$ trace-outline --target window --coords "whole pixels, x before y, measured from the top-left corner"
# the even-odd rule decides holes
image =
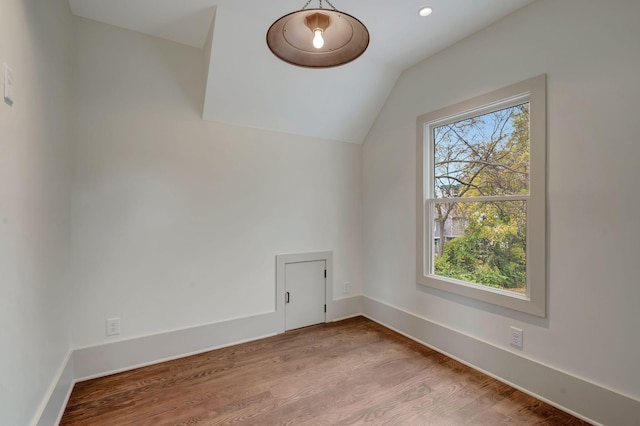
[[[546,316],[546,77],[542,75],[470,100],[418,117],[418,210],[417,215],[418,243],[417,280],[419,284],[540,316]]]

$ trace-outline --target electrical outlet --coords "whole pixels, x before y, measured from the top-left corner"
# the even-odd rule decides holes
[[[120,318],[110,318],[106,320],[106,334],[107,336],[118,335],[120,334]]]
[[[512,326],[510,328],[510,344],[513,346],[521,349],[523,346],[523,330]]]
[[[348,294],[350,291],[350,283],[348,282],[344,282],[343,292],[344,294]]]

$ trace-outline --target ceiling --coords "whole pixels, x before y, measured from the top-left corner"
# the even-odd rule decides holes
[[[268,49],[265,37],[269,26],[281,16],[302,8],[306,0],[69,0],[72,14],[203,49],[208,62],[208,67],[203,119],[231,124],[354,143],[362,143],[402,71],[524,6],[534,0],[331,0],[336,8],[357,18],[366,25],[370,33],[370,43],[366,52],[357,60],[339,67],[327,69],[309,69],[292,66],[277,59]],[[430,17],[420,17],[417,12],[423,5],[434,8]],[[309,7],[318,7],[318,0],[312,0]]]

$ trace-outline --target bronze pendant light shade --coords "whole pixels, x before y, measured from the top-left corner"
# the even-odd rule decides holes
[[[333,9],[323,9],[321,0],[317,9],[306,9],[310,1],[300,10],[283,16],[273,23],[267,33],[266,40],[269,48],[279,59],[294,65],[311,68],[325,68],[339,66],[352,61],[362,55],[369,45],[369,34],[367,28],[355,17],[337,10],[331,3],[327,2]]]

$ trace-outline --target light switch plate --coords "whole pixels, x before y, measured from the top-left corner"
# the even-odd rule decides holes
[[[14,81],[13,72],[5,62],[4,65],[4,99],[5,103],[11,106],[14,103],[13,88]]]

